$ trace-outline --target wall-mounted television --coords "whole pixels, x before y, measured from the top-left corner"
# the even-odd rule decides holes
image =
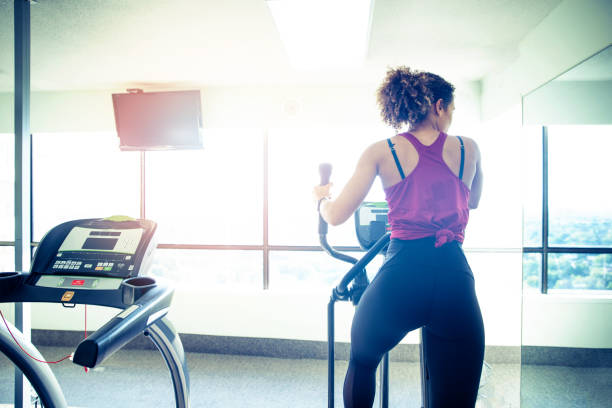
[[[120,143],[120,150],[158,150],[181,149],[197,149],[202,148],[202,119],[200,90],[183,91],[153,92],[143,92],[139,90],[128,90],[128,93],[112,94],[116,128]]]

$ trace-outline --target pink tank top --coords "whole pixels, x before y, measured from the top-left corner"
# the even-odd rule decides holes
[[[416,137],[409,133],[401,133],[417,150],[419,158],[416,168],[400,182],[385,189],[386,197],[389,208],[388,219],[391,229],[391,238],[410,240],[433,236],[436,238],[435,247],[439,247],[454,240],[462,243],[469,216],[468,200],[470,191],[463,181],[454,174],[443,160],[442,150],[448,136],[441,131],[439,136],[431,146],[424,146]],[[403,175],[399,162],[396,161],[399,171]]]

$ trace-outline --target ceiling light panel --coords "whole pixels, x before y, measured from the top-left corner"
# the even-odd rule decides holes
[[[297,70],[317,70],[333,68],[358,68],[363,65],[367,53],[374,0],[266,0],[291,63]]]

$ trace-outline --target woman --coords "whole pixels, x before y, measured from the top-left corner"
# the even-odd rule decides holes
[[[329,224],[338,225],[347,220],[364,200],[377,175],[381,179],[389,207],[389,222],[391,226],[391,240],[383,266],[360,300],[352,324],[350,361],[344,384],[345,407],[371,407],[374,401],[376,369],[383,355],[399,343],[408,332],[423,326],[423,340],[429,376],[429,401],[431,407],[475,407],[484,353],[484,327],[474,287],[474,279],[461,247],[470,209],[475,209],[479,203],[483,180],[478,145],[467,137],[451,137],[446,134],[451,124],[454,110],[453,86],[438,75],[399,67],[389,71],[377,94],[383,120],[398,131],[408,125],[408,131],[370,145],[362,155],[351,178],[336,199],[330,199],[330,185],[315,187],[314,194],[321,215]]]

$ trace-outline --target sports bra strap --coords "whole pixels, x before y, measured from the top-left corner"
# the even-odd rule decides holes
[[[463,141],[461,137],[459,136],[456,137],[459,139],[461,152],[460,166],[458,178],[462,181],[464,167],[465,151],[465,149]]]
[[[403,171],[396,153],[394,145],[388,137],[387,141],[390,148],[397,167],[400,174],[402,181],[405,177],[405,176]]]

